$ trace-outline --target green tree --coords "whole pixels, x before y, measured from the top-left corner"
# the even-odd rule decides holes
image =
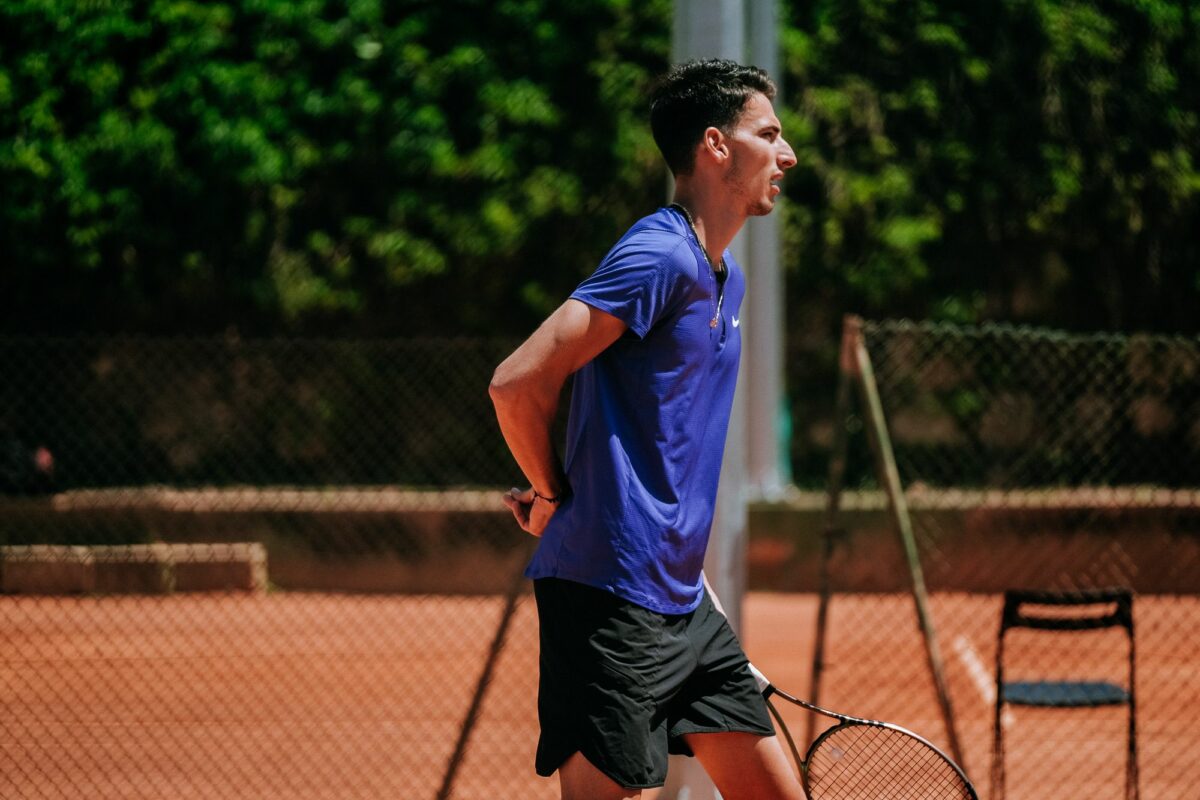
[[[800,305],[815,295],[836,308],[967,321],[992,318],[1079,328],[1197,330],[1200,301],[1200,91],[1195,80],[1200,64],[1199,11],[1189,2],[998,0],[959,2],[871,0],[792,0],[785,40],[786,59],[802,178],[792,186],[793,222],[789,230],[793,296]]]
[[[250,332],[467,333],[525,330],[595,263],[619,227],[660,199],[663,179],[641,110],[648,80],[666,64],[669,10],[667,1],[589,0],[564,4],[540,0],[417,2],[290,0],[96,2],[21,0],[0,6],[0,240],[5,258],[4,325],[13,330],[204,332],[233,325]]]
[[[10,0],[0,6],[0,246],[4,263],[0,309],[6,330],[208,332],[234,325],[246,332],[369,334],[524,333],[565,295],[630,221],[661,202],[666,178],[644,122],[648,82],[668,63],[669,1],[426,0],[239,0],[235,2]],[[802,163],[790,178],[786,249],[794,337],[828,342],[841,311],[965,320],[992,318],[1082,328],[1196,330],[1200,300],[1199,35],[1192,0],[938,0],[788,0],[782,34],[785,56],[783,117]]]
[[[801,162],[787,181],[786,247],[790,354],[788,364],[794,420],[794,472],[799,482],[820,485],[825,474],[839,319],[848,310],[876,318],[902,316],[964,322],[996,320],[1087,330],[1200,331],[1200,82],[1199,8],[1190,0],[969,0],[787,0],[783,37],[787,104],[784,122]]]

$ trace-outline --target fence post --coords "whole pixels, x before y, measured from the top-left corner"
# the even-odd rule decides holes
[[[866,416],[866,428],[878,478],[886,492],[895,525],[902,543],[912,583],[912,592],[938,700],[953,757],[963,769],[967,769],[958,735],[939,647],[930,611],[923,571],[912,528],[911,519],[900,480],[873,369],[863,336],[861,318],[849,315],[845,321],[847,337],[852,338],[853,356],[852,361]]]

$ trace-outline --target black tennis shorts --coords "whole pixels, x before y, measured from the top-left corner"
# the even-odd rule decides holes
[[[682,736],[693,733],[742,731],[764,736],[775,734],[764,701],[749,670],[747,658],[724,616],[716,611],[706,591],[701,605],[691,614],[663,615],[629,602],[602,590],[562,579],[546,578],[533,582],[540,623],[540,679],[538,707],[541,730],[536,759],[537,774],[549,777],[577,750],[621,787],[646,788],[664,784],[668,754],[692,755]]]

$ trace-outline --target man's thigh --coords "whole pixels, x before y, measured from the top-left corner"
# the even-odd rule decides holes
[[[642,789],[622,787],[594,766],[582,753],[577,751],[564,762],[558,771],[562,800],[648,800],[653,795],[645,794]],[[657,789],[648,791],[657,793]]]
[[[666,709],[670,724],[670,745],[672,753],[692,755],[685,736],[693,734],[740,732],[768,736],[775,733],[765,702],[750,670],[746,657],[736,636],[725,617],[714,608],[707,594],[686,628],[686,646],[695,654],[694,665],[678,693],[667,701]]]
[[[656,708],[653,678],[658,672],[664,617],[601,590],[556,579],[540,579],[534,583],[539,615],[541,651],[538,706],[541,729],[536,760],[537,773],[547,777],[562,769],[574,754],[582,754],[588,767],[596,768],[616,784],[635,789],[660,785],[666,776],[668,740],[667,720]],[[591,774],[580,765],[580,775]]]
[[[684,737],[725,800],[805,800],[803,791],[777,737],[763,737],[747,733],[720,733],[690,734]],[[588,761],[581,753],[577,752],[564,763],[559,771],[562,800],[654,800],[659,796],[660,788],[642,790],[621,787]]]
[[[740,732],[686,734],[684,739],[711,778],[725,800],[805,800],[803,789],[776,736],[764,736]]]

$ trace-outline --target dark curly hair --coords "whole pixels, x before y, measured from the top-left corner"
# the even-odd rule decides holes
[[[684,175],[691,173],[695,163],[695,147],[708,127],[715,127],[729,134],[737,122],[749,98],[755,93],[761,93],[772,101],[777,89],[767,73],[758,67],[742,65],[727,59],[707,59],[689,61],[674,66],[658,80],[652,93],[650,105],[650,121],[653,137],[673,174]]]

